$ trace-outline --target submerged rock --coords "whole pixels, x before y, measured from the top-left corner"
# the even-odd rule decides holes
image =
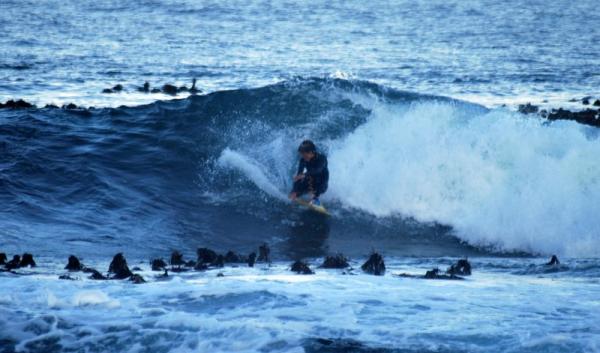
[[[551,266],[560,265],[560,262],[557,256],[553,254],[549,262],[545,264],[547,265],[545,266]]]
[[[129,277],[133,274],[128,267],[126,260],[122,253],[117,253],[113,258],[109,266],[108,272],[114,274],[113,279],[124,279]]]
[[[592,105],[595,106],[600,107],[600,99],[597,99],[597,101],[596,99]]]
[[[350,266],[346,258],[343,254],[337,254],[333,256],[326,256],[324,260],[322,265],[320,266],[321,268],[334,269],[342,269],[346,268]]]
[[[291,271],[295,272],[299,274],[314,274],[314,271],[311,270],[307,263],[306,263],[302,261],[295,261],[291,266]]]
[[[144,282],[146,282],[142,276],[138,274],[132,274],[129,278],[129,280],[136,284],[146,283]]]
[[[449,267],[446,272],[447,273],[451,275],[456,275],[467,276],[471,275],[471,265],[467,259],[460,259],[454,264]]]
[[[75,271],[82,271],[84,267],[82,265],[77,257],[73,255],[70,255],[68,259],[68,263],[65,267],[66,270],[74,272]]]
[[[5,253],[0,253],[0,265],[4,265],[6,263],[7,259],[7,257]]]
[[[162,271],[166,269],[167,265],[167,264],[164,260],[159,258],[160,259],[153,259],[151,262],[151,267],[152,271]]]
[[[255,261],[256,263],[256,258],[257,256],[255,252],[253,252],[248,256],[248,260],[247,263],[249,267],[254,267]]]
[[[72,277],[68,274],[63,274],[64,275],[60,275],[58,278],[62,280],[78,280],[76,279],[78,278]]]
[[[89,278],[95,280],[106,280],[109,278],[105,276],[98,271],[92,268],[86,268],[84,272],[92,273],[91,274]]]
[[[365,263],[360,267],[364,272],[375,275],[384,275],[386,269],[384,261],[382,256],[377,253],[373,253]]]
[[[268,245],[269,244],[263,243],[259,248],[259,253],[257,261],[261,262],[265,262],[270,263],[270,249]]]
[[[531,104],[532,103],[526,103],[528,104],[518,106],[518,111],[521,113],[526,114],[530,114],[537,113],[539,109],[539,107]]]
[[[428,279],[435,279],[454,280],[463,280],[463,278],[452,274],[447,275],[445,274],[441,274],[441,271],[436,268],[426,272],[425,276],[423,276],[423,278]]]
[[[151,93],[156,94],[156,93],[160,93],[162,92],[161,90],[157,88],[153,88],[151,91]]]

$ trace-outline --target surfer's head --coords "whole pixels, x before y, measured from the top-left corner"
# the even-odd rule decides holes
[[[304,140],[300,145],[298,148],[298,151],[301,156],[305,161],[309,161],[315,156],[316,152],[316,147],[314,143],[312,141],[308,140]]]

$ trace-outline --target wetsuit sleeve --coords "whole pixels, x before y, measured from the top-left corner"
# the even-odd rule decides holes
[[[312,176],[320,175],[327,167],[327,158],[323,155],[319,155],[319,156],[315,162],[315,164],[309,169],[307,169],[307,173],[305,174]]]
[[[298,167],[296,175],[298,175],[302,174],[305,168],[305,164],[303,159],[300,159],[298,163]]]

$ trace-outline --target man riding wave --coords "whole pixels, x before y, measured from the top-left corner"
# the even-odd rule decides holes
[[[288,197],[293,201],[304,194],[311,194],[311,199],[310,203],[316,206],[320,206],[319,196],[326,192],[328,186],[329,172],[327,162],[327,157],[323,154],[318,152],[314,143],[309,140],[304,140],[297,149],[300,156],[297,172],[293,179],[294,180],[293,189]]]

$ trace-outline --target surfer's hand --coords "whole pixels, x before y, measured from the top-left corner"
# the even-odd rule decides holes
[[[306,176],[304,174],[300,174],[295,176],[294,177],[294,181],[297,181],[302,179]]]
[[[291,192],[293,193],[290,193],[288,197],[289,197],[290,200],[295,201],[297,197],[297,194],[295,192]]]

